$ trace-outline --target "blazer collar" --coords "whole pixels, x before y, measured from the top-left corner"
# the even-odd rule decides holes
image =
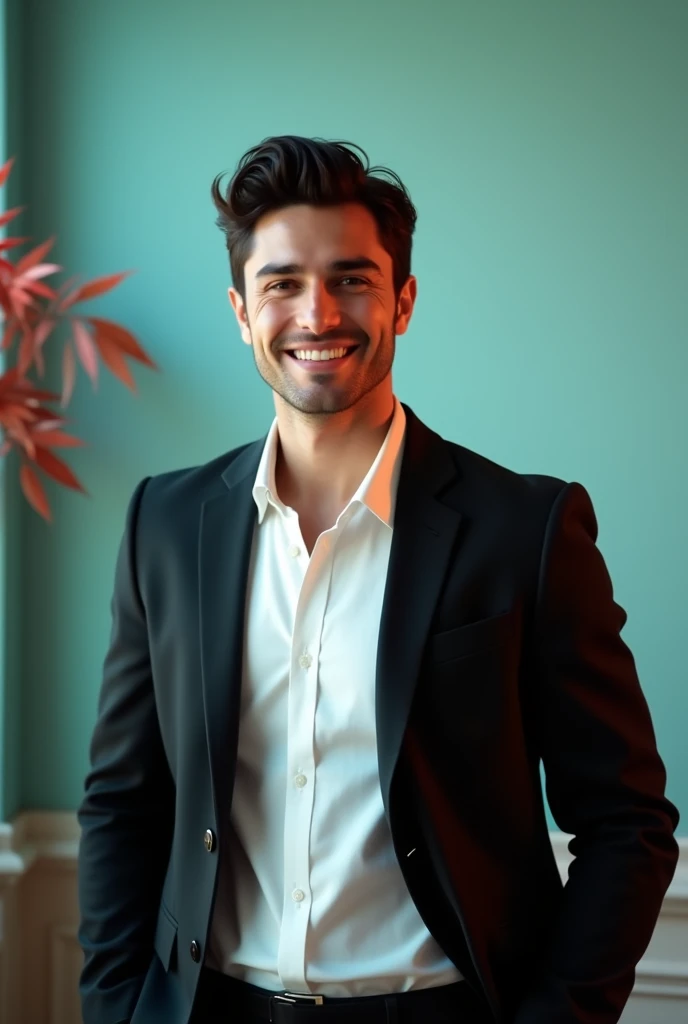
[[[459,471],[451,456],[446,442],[435,432],[425,425],[405,403],[401,403],[406,416],[406,437],[399,489],[419,486],[430,495],[438,494],[458,477]],[[229,490],[246,483],[248,477],[252,488],[264,448],[268,439],[269,431],[261,438],[246,445],[236,458],[222,471],[221,478]]]

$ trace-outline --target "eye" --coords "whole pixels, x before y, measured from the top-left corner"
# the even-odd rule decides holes
[[[340,279],[338,283],[341,284],[347,284],[356,286],[359,285],[365,285],[368,283],[367,280],[361,277],[353,276],[350,275]]]
[[[291,287],[295,282],[285,279],[280,280],[276,281],[269,285],[266,290],[273,290],[284,291]]]

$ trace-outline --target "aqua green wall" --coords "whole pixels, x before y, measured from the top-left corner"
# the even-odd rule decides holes
[[[8,669],[6,621],[9,601],[8,584],[7,547],[8,534],[7,477],[5,464],[0,461],[0,821],[2,821],[7,798],[8,780],[6,766],[10,759],[14,764],[15,758],[10,758],[7,747],[6,732],[7,724],[6,707],[8,699]],[[7,65],[6,61],[7,33],[5,0],[0,0],[0,55],[3,59],[0,63],[0,167],[7,158]],[[6,196],[3,191],[0,195],[0,211],[9,208]],[[0,352],[0,373],[5,369],[5,356]],[[0,236],[7,235],[6,227]]]
[[[683,0],[489,3],[471,2],[267,2],[26,0],[25,143],[22,160],[35,235],[58,232],[60,261],[91,276],[133,266],[139,274],[99,304],[100,311],[133,327],[164,372],[140,371],[138,400],[107,378],[95,397],[83,377],[72,411],[75,427],[92,445],[72,459],[93,498],[54,490],[55,524],[50,528],[26,511],[22,554],[24,575],[19,806],[73,809],[80,795],[106,642],[114,559],[129,496],[141,476],[202,461],[264,432],[272,414],[271,400],[232,321],[226,298],[229,271],[208,193],[212,178],[265,135],[286,132],[353,139],[403,176],[420,211],[414,262],[420,294],[412,329],[400,342],[395,373],[396,392],[443,434],[519,471],[549,473],[586,484],[600,522],[600,543],[629,619],[624,635],[635,653],[670,774],[670,795],[688,812],[686,652],[686,465],[688,357],[686,303],[688,6]]]
[[[19,806],[21,798],[20,760],[21,684],[22,573],[21,542],[24,516],[15,466],[11,458],[0,460],[0,822]],[[23,37],[20,0],[0,0],[0,166],[22,146],[22,59]],[[22,203],[22,168],[15,165],[9,180],[0,192],[0,208],[8,209]],[[0,371],[10,365],[4,353],[0,353]],[[10,234],[13,228],[12,223],[3,230],[5,235]]]

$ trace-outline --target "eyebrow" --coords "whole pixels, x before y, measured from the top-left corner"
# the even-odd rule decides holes
[[[329,264],[327,269],[336,272],[360,270],[368,269],[382,274],[380,266],[370,258],[361,256],[352,259],[338,260]],[[295,263],[280,264],[276,263],[268,263],[256,272],[256,278],[275,275],[283,275],[305,273],[305,267]]]

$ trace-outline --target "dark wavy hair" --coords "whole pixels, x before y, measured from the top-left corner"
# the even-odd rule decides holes
[[[244,266],[251,254],[254,226],[263,215],[286,206],[302,203],[324,207],[352,202],[365,206],[375,218],[381,244],[392,258],[394,290],[397,298],[410,273],[412,238],[417,214],[405,186],[394,172],[384,167],[370,167],[365,151],[351,143],[286,135],[268,138],[242,155],[235,172],[224,192],[220,188],[221,174],[214,179],[211,189],[212,200],[218,212],[216,223],[225,234],[233,284],[245,299]]]

